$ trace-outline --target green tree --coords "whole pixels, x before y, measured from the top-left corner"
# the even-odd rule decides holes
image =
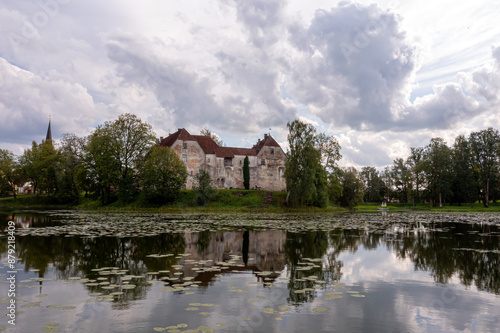
[[[79,180],[94,192],[101,200],[102,204],[110,204],[113,200],[112,189],[118,185],[120,174],[120,169],[119,162],[116,157],[116,144],[111,136],[109,128],[99,125],[90,135],[86,144],[84,161],[85,169],[79,171]]]
[[[0,193],[11,193],[15,199],[16,197],[16,186],[21,180],[21,176],[19,168],[14,155],[11,151],[2,149],[0,149]]]
[[[61,145],[58,151],[59,155],[59,159],[56,165],[56,169],[57,191],[55,195],[60,203],[74,203],[78,202],[79,195],[78,180],[78,174],[82,164],[84,144],[83,139],[78,137],[74,134],[68,133],[64,133],[61,141]]]
[[[408,165],[410,169],[411,175],[412,186],[411,187],[411,198],[412,196],[414,207],[416,203],[420,203],[421,199],[421,190],[423,186],[424,179],[423,166],[423,157],[424,149],[421,147],[416,148],[412,147],[410,155],[407,160]]]
[[[336,167],[328,174],[328,178],[327,191],[329,200],[334,203],[338,202],[342,196],[342,193],[343,189],[340,181],[342,178],[343,173],[342,169]]]
[[[59,157],[56,150],[52,144],[51,139],[38,144],[33,140],[31,149],[26,149],[19,159],[19,163],[24,177],[30,179],[33,185],[35,192],[43,192],[52,195],[57,191],[56,166]]]
[[[341,180],[341,184],[343,189],[342,194],[340,201],[341,206],[351,209],[363,202],[363,182],[359,179],[359,175],[357,170],[353,167],[348,167],[343,172],[343,176]]]
[[[396,190],[399,195],[399,200],[406,204],[411,191],[411,168],[408,163],[401,158],[398,158],[393,161],[392,171],[392,175]]]
[[[204,205],[215,198],[216,194],[216,190],[212,187],[212,181],[209,173],[201,168],[195,176],[195,184],[194,189],[197,195],[196,198],[198,205]]]
[[[429,144],[424,148],[423,169],[425,174],[427,186],[428,197],[435,202],[439,202],[439,206],[442,207],[443,196],[447,196],[451,194],[451,184],[452,178],[451,169],[452,165],[450,149],[442,138],[433,138]]]
[[[472,156],[470,146],[468,141],[463,135],[459,135],[455,140],[452,150],[453,179],[452,183],[453,201],[459,205],[463,203],[473,203],[476,199],[477,195],[479,192],[478,185],[472,164]]]
[[[187,178],[187,172],[184,164],[180,159],[177,154],[168,147],[155,146],[151,152],[146,158],[142,170],[141,178],[142,180],[142,191],[146,200],[156,203],[163,203],[171,201],[177,198],[180,190],[185,183]]]
[[[498,159],[500,135],[497,129],[489,128],[488,129],[471,133],[468,139],[471,151],[473,168],[478,173],[479,181],[481,188],[481,197],[484,207],[488,207],[490,198],[490,187],[497,182],[499,169],[498,168]]]
[[[248,156],[245,156],[244,162],[243,165],[243,171],[244,187],[247,191],[250,187],[250,176],[249,161]]]
[[[364,186],[363,192],[364,194],[363,200],[366,202],[380,202],[384,200],[385,190],[385,185],[378,172],[375,167],[363,167],[359,175],[362,182],[363,182]]]
[[[87,165],[89,168],[90,174],[94,173],[94,181],[103,199],[103,203],[109,203],[111,200],[111,191],[113,187],[118,187],[118,198],[123,202],[130,202],[138,192],[138,176],[139,172],[138,168],[141,162],[157,141],[150,125],[142,122],[138,117],[132,114],[122,114],[114,121],[108,121],[103,125],[99,125],[94,132],[90,135],[87,147]]]
[[[311,125],[297,120],[292,121],[287,124],[289,131],[288,137],[289,149],[286,160],[285,167],[285,176],[287,187],[287,204],[290,206],[297,206],[309,204],[314,204],[322,207],[327,204],[319,201],[327,198],[325,168],[321,162],[324,142],[326,137],[316,133],[316,129]],[[318,190],[325,192],[318,194]],[[322,180],[317,178],[322,176]]]

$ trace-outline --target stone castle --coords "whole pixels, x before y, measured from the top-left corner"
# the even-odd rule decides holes
[[[185,187],[192,190],[195,177],[200,169],[206,170],[210,174],[214,188],[223,189],[244,189],[243,166],[245,157],[249,158],[250,180],[250,189],[258,189],[270,191],[286,191],[286,185],[284,176],[285,164],[285,154],[279,145],[271,135],[265,134],[263,140],[259,140],[252,148],[220,147],[210,136],[198,135],[192,135],[183,128],[165,138],[160,139],[160,146],[169,147],[178,154],[186,166],[188,176]]]

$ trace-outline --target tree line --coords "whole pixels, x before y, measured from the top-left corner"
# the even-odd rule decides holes
[[[185,166],[176,153],[168,148],[159,146],[151,125],[144,123],[137,116],[130,114],[122,114],[115,120],[97,126],[91,134],[85,137],[79,137],[74,134],[64,134],[57,148],[51,140],[42,141],[42,143],[33,142],[31,148],[26,149],[22,155],[16,158],[12,152],[0,148],[0,191],[4,194],[10,193],[16,195],[14,186],[29,181],[35,193],[44,193],[56,203],[77,203],[82,193],[86,197],[99,199],[103,205],[118,201],[129,203],[141,195],[148,201],[156,203],[164,203],[175,199],[187,178]]]
[[[459,135],[452,146],[448,146],[442,138],[432,138],[426,147],[412,147],[409,157],[395,159],[392,164],[379,172],[375,167],[366,166],[358,170],[353,167],[339,168],[337,164],[341,157],[340,146],[335,138],[317,132],[313,125],[296,120],[287,124],[289,129],[288,142],[290,147],[287,157],[285,174],[288,193],[287,201],[290,206],[311,205],[323,207],[330,201],[351,208],[363,202],[377,202],[390,201],[408,204],[431,203],[436,206],[441,206],[445,203],[459,205],[480,202],[486,207],[500,198],[500,135],[497,129],[490,128],[472,133],[468,136]]]
[[[495,201],[500,198],[500,175],[499,171],[500,137],[498,130],[491,128],[457,137],[453,145],[449,147],[442,138],[432,138],[427,146],[412,148],[409,157],[395,159],[391,165],[382,170],[367,166],[358,171],[355,167],[339,168],[338,161],[342,158],[340,145],[335,137],[319,133],[313,125],[296,120],[287,123],[289,148],[286,154],[285,177],[287,188],[286,202],[290,206],[311,206],[326,207],[330,202],[351,208],[363,202],[395,201],[415,204],[431,201],[434,205],[451,204],[459,205],[481,201],[487,208],[490,201]],[[29,181],[36,193],[45,193],[57,203],[77,203],[81,195],[99,200],[104,205],[117,201],[128,203],[142,196],[146,201],[154,203],[165,203],[176,199],[187,178],[185,166],[176,153],[166,147],[159,146],[151,126],[132,114],[123,114],[116,119],[97,126],[91,134],[85,137],[79,137],[74,134],[64,134],[57,147],[51,140],[35,142],[18,157],[6,149],[0,149],[0,195],[16,195],[15,186]],[[198,203],[203,204],[214,198],[209,174],[200,171],[197,177]],[[245,161],[245,188],[249,182],[247,161]],[[205,128],[206,135],[212,134]]]
[[[414,205],[425,202],[438,206],[445,204],[459,205],[480,202],[486,207],[500,198],[500,175],[499,171],[500,149],[500,135],[497,129],[490,128],[471,133],[467,136],[461,135],[456,137],[454,143],[450,146],[441,138],[432,138],[427,146],[421,147],[412,147],[408,157],[395,159],[392,165],[387,167],[381,172],[372,167],[363,167],[359,173],[360,179],[363,183],[364,201],[379,202],[385,199],[396,200],[405,204],[409,203]]]

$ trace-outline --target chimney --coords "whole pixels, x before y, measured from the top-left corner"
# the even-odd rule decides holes
[[[160,137],[160,142],[163,141],[164,137]]]
[[[264,135],[264,139],[267,139],[268,135],[266,132]]]
[[[178,131],[181,131],[182,129],[183,128],[178,128]]]

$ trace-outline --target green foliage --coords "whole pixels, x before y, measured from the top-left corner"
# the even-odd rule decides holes
[[[73,134],[64,134],[61,142],[61,146],[59,149],[59,159],[56,165],[56,169],[57,191],[55,196],[60,203],[78,203],[79,196],[79,192],[77,175],[82,163],[81,159],[83,147],[84,148],[82,139]]]
[[[480,191],[474,170],[472,166],[472,155],[469,143],[463,135],[461,135],[456,138],[452,151],[452,161],[454,173],[454,176],[452,184],[452,188],[453,196],[452,201],[460,205],[463,203],[470,203],[475,201],[476,195]]]
[[[392,172],[392,176],[394,184],[396,189],[396,193],[398,194],[398,199],[405,204],[408,202],[409,197],[412,186],[411,178],[412,174],[409,164],[401,158],[398,158],[393,161]]]
[[[327,206],[329,197],[328,192],[328,174],[326,170],[322,165],[318,165],[316,169],[316,173],[314,183],[316,191],[313,194],[312,200],[312,204],[317,207],[324,208]]]
[[[472,163],[472,167],[478,176],[478,180],[482,190],[480,195],[485,207],[488,207],[490,196],[490,188],[493,184],[498,183],[498,177],[499,170],[498,166],[499,158],[498,158],[500,146],[500,135],[497,129],[489,128],[488,129],[471,133],[469,137],[469,143],[471,151]]]
[[[249,190],[250,186],[250,176],[249,161],[248,156],[245,156],[243,167],[244,188],[247,190]]]
[[[359,175],[362,182],[364,186],[363,190],[364,194],[363,200],[366,202],[382,202],[387,191],[385,184],[382,179],[377,170],[373,167],[363,167]]]
[[[30,179],[33,185],[35,191],[46,193],[50,195],[54,195],[57,189],[56,169],[56,165],[58,162],[59,156],[53,145],[51,139],[40,144],[33,141],[31,149],[26,149],[23,154],[19,159],[19,162],[24,178]]]
[[[357,170],[353,166],[344,170],[342,176],[341,181],[342,189],[343,187],[342,195],[340,198],[340,205],[344,207],[351,209],[363,202],[363,184],[359,177]]]
[[[0,194],[11,194],[16,198],[16,186],[21,180],[21,175],[18,164],[16,163],[14,154],[8,150],[0,149]]]
[[[452,168],[451,152],[442,138],[433,138],[429,144],[424,148],[423,163],[423,167],[425,178],[427,185],[427,197],[442,206],[443,196],[451,195]]]
[[[198,205],[204,205],[214,199],[217,193],[217,192],[212,186],[212,181],[210,175],[207,171],[200,169],[198,173],[196,174],[195,179],[195,183],[194,190],[197,192],[196,201]]]
[[[180,159],[177,154],[168,147],[164,147],[156,146],[147,157],[142,168],[141,178],[142,180],[142,190],[146,200],[155,203],[165,203],[173,200],[177,198],[180,190],[185,183],[187,178],[187,172],[184,164]]]
[[[328,182],[327,189],[328,197],[331,202],[338,202],[342,196],[343,190],[343,188],[340,181],[342,177],[342,170],[338,168],[335,169],[335,170],[328,175]]]
[[[109,204],[112,200],[111,190],[118,187],[118,197],[123,203],[131,202],[137,194],[139,185],[138,170],[140,163],[153,146],[156,140],[151,125],[144,123],[136,116],[132,114],[122,114],[113,122],[108,121],[103,125],[98,126],[89,137],[86,157],[87,175],[91,177],[88,180],[92,188],[99,193],[103,204]]]
[[[315,129],[311,124],[307,124],[299,120],[295,120],[287,124],[289,131],[288,137],[289,149],[285,165],[285,176],[288,194],[287,202],[289,206],[293,207],[312,204],[321,207],[326,206],[326,201],[328,196],[327,185],[327,174],[325,168],[322,164],[322,159],[325,159],[328,166],[334,165],[334,161],[339,155],[334,145],[332,145],[333,140],[323,134],[317,134]]]

